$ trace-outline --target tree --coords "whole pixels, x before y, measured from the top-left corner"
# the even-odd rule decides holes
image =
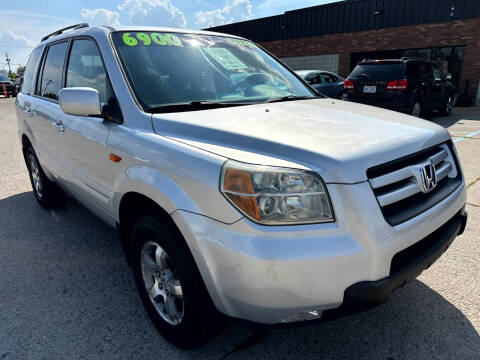
[[[15,73],[11,71],[9,71],[7,76],[9,76],[7,77],[13,80],[15,80]]]
[[[23,75],[24,71],[25,73],[26,66],[19,66],[16,71],[17,76],[19,76]]]

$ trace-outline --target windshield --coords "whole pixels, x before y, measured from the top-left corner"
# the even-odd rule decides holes
[[[132,88],[139,102],[147,110],[167,105],[206,101],[225,104],[232,103],[258,103],[285,97],[319,97],[313,91],[282,65],[253,43],[249,41],[225,37],[192,34],[145,32],[117,32],[112,34],[112,39]]]
[[[10,79],[8,77],[1,75],[0,76],[0,81],[3,82],[10,82]]]
[[[404,75],[404,68],[403,64],[365,64],[357,65],[348,78],[359,78],[365,80],[386,80],[397,79]]]

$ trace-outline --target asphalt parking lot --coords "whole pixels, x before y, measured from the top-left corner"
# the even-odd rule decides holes
[[[240,324],[232,324],[217,338],[202,348],[192,351],[181,351],[169,344],[157,333],[144,311],[136,291],[130,269],[125,262],[115,231],[103,223],[72,199],[65,208],[49,212],[40,208],[34,199],[21,153],[14,110],[14,99],[0,99],[0,359],[245,359],[401,359],[424,358],[447,359],[480,359],[480,108],[456,109],[448,118],[433,118],[429,120],[447,127],[451,133],[460,156],[468,186],[468,204],[469,222],[464,235],[458,238],[443,257],[415,281],[395,292],[387,304],[367,312],[332,322],[260,332]]]

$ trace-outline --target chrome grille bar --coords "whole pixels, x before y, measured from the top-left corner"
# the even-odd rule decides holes
[[[427,164],[432,164],[435,169],[437,183],[441,181],[449,175],[456,176],[456,171],[454,171],[453,160],[446,147],[440,146],[438,153],[426,158],[422,161],[405,167],[384,175],[369,179],[370,184],[376,192],[378,201],[381,207],[393,204],[423,191],[423,187],[421,175],[421,168]]]

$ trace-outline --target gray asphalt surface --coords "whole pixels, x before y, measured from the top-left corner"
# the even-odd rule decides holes
[[[480,130],[480,109],[455,109],[453,116],[431,120],[448,127],[455,139],[468,183],[469,221],[465,234],[457,239],[443,257],[416,280],[393,294],[390,302],[373,310],[329,323],[319,323],[303,327],[272,330],[264,334],[243,325],[231,324],[219,337],[200,349],[188,352],[179,350],[169,344],[157,333],[144,311],[136,291],[131,271],[124,259],[115,231],[104,224],[72,199],[65,208],[51,212],[41,209],[34,200],[19,145],[13,99],[0,99],[0,359],[259,359],[404,359],[421,358],[450,359],[480,359],[480,137],[474,133]],[[238,344],[250,338],[252,344],[240,349]]]

